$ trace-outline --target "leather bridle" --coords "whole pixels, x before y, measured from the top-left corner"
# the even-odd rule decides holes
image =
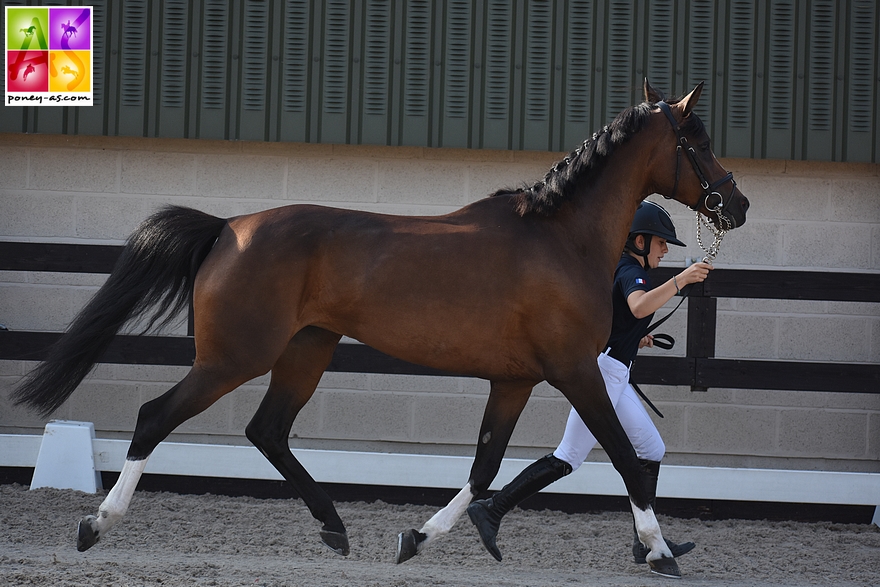
[[[704,172],[698,161],[695,149],[690,145],[686,137],[682,134],[680,125],[673,115],[669,106],[666,102],[662,101],[656,104],[664,113],[671,124],[678,140],[676,149],[677,155],[675,181],[671,196],[663,196],[672,200],[676,195],[680,177],[682,150],[688,155],[694,171],[698,178],[703,192],[701,197],[695,206],[688,206],[697,212],[701,206],[718,216],[719,222],[728,224],[730,228],[736,228],[736,223],[732,216],[724,213],[731,200],[736,187],[732,172],[728,172],[725,176],[712,183],[708,181]],[[726,202],[718,189],[728,181],[732,184],[730,194]]]

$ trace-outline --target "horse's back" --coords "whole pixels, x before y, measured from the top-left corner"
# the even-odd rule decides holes
[[[271,344],[279,346],[305,326],[316,326],[357,339],[396,357],[431,366],[492,377],[541,377],[536,350],[545,324],[575,320],[580,292],[565,286],[568,273],[559,261],[546,230],[517,216],[502,198],[481,201],[449,215],[412,217],[387,215],[309,205],[294,205],[231,219],[197,277],[196,328],[222,320],[244,331],[270,331]],[[547,306],[548,293],[555,303]]]

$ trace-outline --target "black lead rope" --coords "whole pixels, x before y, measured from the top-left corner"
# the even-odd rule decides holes
[[[653,335],[653,341],[654,345],[665,350],[669,350],[673,348],[675,341],[673,337],[667,334],[658,333]],[[687,296],[687,293],[683,290],[681,295],[681,299],[674,309],[665,316],[649,326],[646,335],[652,332],[670,318],[679,308]],[[665,417],[659,410],[642,391],[634,381],[630,378],[630,384],[637,393],[646,403],[661,419]],[[690,286],[684,286],[689,291]]]
[[[664,416],[658,409],[650,400],[641,390],[637,384],[630,379],[629,383],[638,394],[647,404],[660,418],[664,418]]]

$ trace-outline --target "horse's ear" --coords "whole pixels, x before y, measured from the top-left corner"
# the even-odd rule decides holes
[[[695,89],[682,99],[679,103],[682,109],[682,119],[688,116],[696,105],[702,92],[704,86],[704,82],[700,82],[695,88]]]
[[[646,77],[644,80],[644,88],[645,100],[651,103],[656,103],[661,101],[665,101],[666,97],[664,93],[653,88]]]

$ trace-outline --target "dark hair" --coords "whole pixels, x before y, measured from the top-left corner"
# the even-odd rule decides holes
[[[648,119],[654,107],[652,103],[645,102],[622,111],[609,125],[595,133],[578,148],[550,169],[542,180],[529,187],[524,187],[517,190],[503,189],[496,192],[491,196],[514,195],[515,210],[521,217],[530,214],[550,216],[560,208],[564,202],[570,199],[578,183],[585,174],[595,173],[615,148],[641,130]]]
[[[521,216],[532,214],[549,216],[556,212],[573,194],[578,182],[582,180],[584,175],[598,172],[607,157],[613,153],[615,148],[630,138],[642,129],[653,111],[656,103],[652,102],[643,102],[621,112],[611,123],[595,133],[574,151],[551,168],[542,180],[529,187],[525,186],[519,189],[500,189],[491,196],[514,196],[515,211]],[[681,122],[681,134],[697,135],[705,132],[704,124],[696,114],[692,112]],[[678,103],[684,96],[665,100],[669,104]]]

